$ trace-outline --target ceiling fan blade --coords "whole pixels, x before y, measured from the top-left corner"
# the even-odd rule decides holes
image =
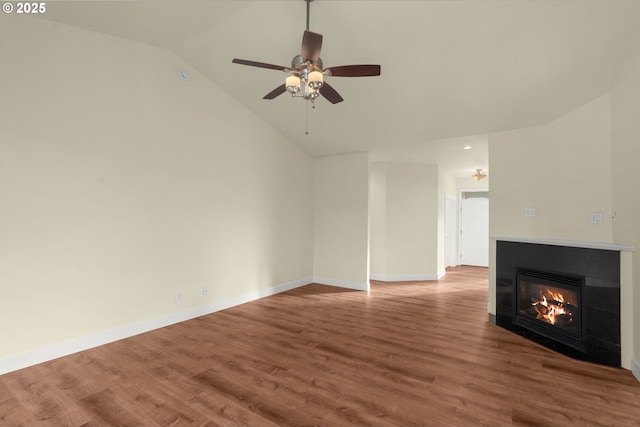
[[[341,77],[352,77],[375,76],[379,76],[381,73],[381,65],[348,65],[344,66],[329,67],[324,70],[325,74],[330,76]]]
[[[253,61],[234,58],[232,61],[234,63],[244,65],[256,67],[276,70],[288,72],[290,68],[282,66],[265,63]]]
[[[286,92],[286,86],[287,85],[283,84],[273,90],[263,97],[263,99],[273,99],[282,94]]]
[[[311,61],[311,63],[315,64],[319,58],[321,50],[323,37],[321,34],[316,33],[309,31],[305,31],[303,36],[302,45],[302,50],[301,55],[303,61]]]
[[[322,96],[329,100],[332,104],[336,104],[343,101],[343,99],[336,90],[325,81],[319,91]]]

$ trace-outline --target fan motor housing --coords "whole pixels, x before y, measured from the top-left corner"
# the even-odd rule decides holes
[[[291,62],[291,67],[293,70],[300,71],[306,70],[311,71],[318,71],[323,72],[323,63],[320,57],[317,59],[316,63],[310,63],[303,61],[301,54],[294,56]]]

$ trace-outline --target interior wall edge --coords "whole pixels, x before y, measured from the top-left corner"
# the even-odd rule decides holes
[[[305,278],[255,291],[236,297],[146,320],[134,323],[121,327],[54,344],[46,347],[7,357],[0,359],[0,375],[15,371],[76,353],[110,343],[161,328],[209,314],[293,289],[312,283],[312,278]]]
[[[634,358],[632,358],[631,363],[631,370],[635,378],[640,382],[640,363]]]
[[[427,273],[423,274],[381,274],[373,273],[369,276],[371,280],[375,280],[388,282],[403,281],[429,281],[438,280],[445,276],[445,272],[440,272],[439,273],[431,274]]]
[[[313,277],[313,283],[344,288],[363,291],[369,291],[369,283],[362,283],[329,278],[317,277]]]

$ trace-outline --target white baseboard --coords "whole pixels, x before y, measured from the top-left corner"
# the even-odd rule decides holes
[[[121,327],[63,342],[39,349],[0,359],[0,375],[45,362],[116,341],[205,315],[209,314],[235,306],[306,285],[312,282],[311,278],[306,278],[245,294],[238,297],[229,299],[142,321]]]
[[[640,363],[634,358],[632,358],[631,361],[631,370],[635,378],[640,382]]]
[[[342,280],[338,279],[334,279],[318,277],[314,277],[313,282],[315,283],[345,288],[364,291],[369,291],[369,283],[361,283]]]
[[[441,279],[445,275],[444,271],[443,273],[433,274],[416,274],[394,275],[388,275],[372,273],[370,275],[370,280],[376,280],[388,282],[401,281],[432,281]]]

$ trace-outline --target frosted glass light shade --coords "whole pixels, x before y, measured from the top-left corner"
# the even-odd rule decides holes
[[[290,76],[286,78],[285,86],[287,91],[293,94],[297,93],[300,90],[301,84],[300,78],[296,76]]]
[[[319,89],[323,84],[323,76],[321,72],[317,71],[312,71],[308,76],[308,83],[311,88],[315,90]]]

